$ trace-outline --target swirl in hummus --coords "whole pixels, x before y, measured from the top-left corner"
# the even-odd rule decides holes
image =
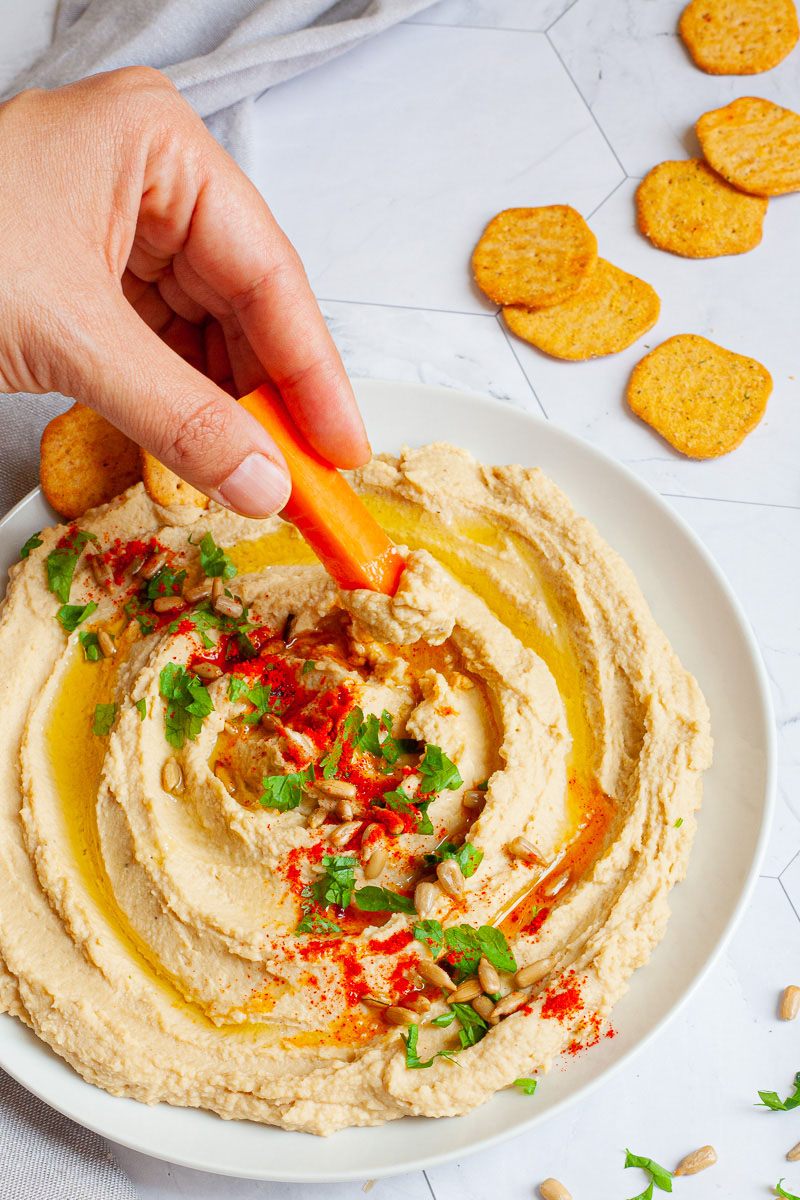
[[[629,569],[539,470],[482,466],[465,452],[439,444],[375,460],[353,476],[355,486],[408,557],[397,596],[340,591],[280,518],[254,523],[225,511],[157,508],[139,485],[71,526],[43,530],[12,574],[0,621],[0,1001],[92,1082],[116,1095],[188,1106],[318,1134],[409,1116],[463,1114],[521,1076],[544,1070],[563,1050],[597,1040],[630,975],[664,934],[670,889],[685,873],[711,747],[706,702],[654,621]]]

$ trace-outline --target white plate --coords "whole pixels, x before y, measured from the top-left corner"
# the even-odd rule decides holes
[[[715,747],[714,765],[706,777],[704,800],[687,880],[675,889],[668,932],[647,967],[637,972],[613,1016],[617,1035],[543,1078],[534,1099],[508,1090],[466,1117],[440,1120],[408,1118],[376,1128],[346,1130],[326,1140],[244,1122],[226,1122],[209,1113],[114,1098],[87,1084],[16,1019],[0,1017],[0,1064],[32,1092],[83,1125],[138,1151],[197,1169],[255,1179],[324,1182],[373,1178],[417,1169],[462,1156],[530,1128],[606,1080],[674,1016],[724,946],[749,897],[765,841],[772,806],[775,754],[773,720],[765,673],[749,625],[723,577],[693,533],[659,497],[624,468],[579,439],[538,418],[476,395],[412,384],[363,381],[355,386],[374,448],[397,452],[402,444],[446,440],[465,446],[485,462],[540,465],[632,566],[653,611],[685,666],[696,675],[710,706]],[[26,538],[54,518],[37,488],[0,523],[0,571],[13,561]]]

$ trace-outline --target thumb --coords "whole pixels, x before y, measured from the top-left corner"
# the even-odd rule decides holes
[[[101,317],[89,330],[83,325],[83,341],[68,368],[71,395],[95,409],[182,478],[219,503],[249,517],[264,517],[281,509],[289,498],[291,484],[283,455],[261,425],[229,395],[186,362],[149,329],[120,294],[112,294]]]

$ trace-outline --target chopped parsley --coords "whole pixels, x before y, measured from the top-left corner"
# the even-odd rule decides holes
[[[484,792],[488,790],[488,779],[486,779],[476,784],[476,790],[482,791]]]
[[[125,603],[124,610],[126,614],[137,621],[141,633],[146,636],[156,630],[158,623],[157,618],[150,606],[137,595],[133,597]]]
[[[431,1025],[444,1028],[450,1026],[455,1019],[455,1013],[451,1010],[442,1014],[431,1020]]]
[[[146,700],[144,697],[136,701],[134,706],[138,713],[141,721],[144,721],[146,716]]]
[[[443,751],[437,746],[427,743],[424,755],[418,767],[419,772],[423,777],[422,791],[427,794],[440,792],[446,789],[455,790],[463,785],[463,781],[458,770],[455,765]]]
[[[764,1106],[774,1111],[787,1111],[800,1106],[800,1072],[796,1072],[794,1079],[794,1090],[793,1094],[782,1101],[776,1091],[763,1091],[759,1090],[760,1103],[755,1106]]]
[[[168,566],[164,566],[153,578],[146,582],[144,593],[147,599],[152,600],[165,596],[180,594],[187,573],[185,569],[175,572]]]
[[[67,633],[72,632],[97,609],[98,605],[94,601],[90,601],[85,606],[64,604],[57,610],[56,618]]]
[[[382,912],[400,912],[413,915],[415,911],[413,898],[376,886],[367,886],[355,892],[355,904],[363,911]]]
[[[407,1035],[401,1034],[401,1038],[406,1047],[406,1066],[410,1069],[422,1069],[431,1067],[437,1057],[444,1057],[453,1062],[452,1054],[456,1052],[452,1050],[442,1050],[437,1052],[428,1060],[421,1060],[418,1055],[417,1050],[419,1027],[414,1024],[409,1027]]]
[[[488,1032],[488,1024],[469,1004],[461,1003],[454,1003],[449,1006],[458,1020],[461,1027],[458,1034],[462,1049],[477,1044]]]
[[[96,704],[93,722],[93,733],[98,736],[106,736],[110,731],[115,719],[117,706],[114,702],[105,704],[101,703]]]
[[[265,776],[261,779],[264,791],[258,800],[262,807],[276,810],[280,812],[286,812],[297,808],[302,801],[304,784],[313,778],[313,768],[309,767],[302,771],[285,775]]]
[[[502,932],[494,926],[484,926],[476,929],[465,923],[444,929],[438,920],[429,919],[418,923],[414,926],[414,937],[427,946],[435,957],[444,955],[455,969],[457,983],[476,972],[481,957],[483,956],[499,970],[514,971],[518,968],[514,957]]]
[[[779,1197],[783,1198],[783,1200],[800,1200],[800,1197],[793,1193],[788,1192],[782,1187],[783,1181],[783,1176],[774,1187],[775,1194]]]
[[[71,586],[76,564],[88,541],[96,539],[96,535],[88,532],[76,529],[61,538],[58,544],[47,556],[45,560],[48,588],[64,605],[68,603]]]
[[[251,687],[247,681],[233,674],[228,681],[228,697],[233,703],[243,698],[254,706],[254,712],[238,716],[236,720],[242,723],[252,725],[257,724],[266,713],[274,710],[274,704],[272,696],[272,689],[268,684],[258,683]]]
[[[465,878],[469,878],[475,873],[483,858],[483,852],[467,841],[460,847],[451,841],[447,841],[433,852],[424,856],[425,863],[429,866],[434,866],[446,859],[455,860]]]
[[[680,828],[683,823],[683,818],[679,817],[674,823],[674,828]]]
[[[295,935],[308,933],[319,936],[339,934],[343,932],[340,926],[335,922],[308,907],[304,904],[304,916],[294,931]]]
[[[371,801],[374,807],[388,808],[404,816],[412,818],[416,823],[416,833],[421,834],[432,834],[434,830],[427,813],[427,809],[432,800],[416,802],[406,795],[401,786],[396,790],[387,792]]]
[[[525,1094],[530,1096],[535,1093],[537,1086],[537,1080],[529,1077],[519,1077],[513,1081],[512,1086],[517,1088]]]
[[[231,558],[215,543],[213,536],[210,532],[205,534],[199,543],[192,542],[191,534],[188,540],[193,545],[199,547],[201,567],[206,577],[220,577],[226,579],[232,578],[238,573],[237,569]]]
[[[647,1189],[632,1200],[651,1200],[654,1185],[664,1192],[672,1192],[672,1173],[649,1157],[636,1155],[626,1148],[625,1168],[638,1167],[648,1172],[651,1177]]]
[[[420,745],[415,739],[396,738],[392,736],[393,717],[387,710],[383,710],[380,718],[372,714],[368,715],[354,738],[354,746],[377,757],[383,757],[388,764],[393,765],[402,754],[414,753]]]
[[[96,632],[91,632],[81,631],[78,636],[84,653],[84,657],[86,661],[98,661],[102,656],[99,644],[98,636]]]
[[[161,671],[159,689],[162,696],[167,701],[165,719],[165,736],[170,745],[178,749],[182,748],[186,739],[195,740],[201,731],[203,719],[214,710],[213,702],[201,679],[187,671],[182,665],[170,661]]]
[[[258,626],[248,621],[246,607],[240,617],[234,618],[214,611],[210,600],[206,599],[198,603],[188,616],[182,614],[168,626],[168,633],[173,634],[188,620],[199,634],[204,648],[209,649],[214,646],[214,642],[208,635],[208,629],[214,629],[235,636],[241,657],[252,658],[257,654],[257,650],[247,634]]]
[[[354,869],[359,863],[355,857],[344,855],[337,856],[323,856],[322,863],[324,875],[311,886],[311,895],[320,907],[331,905],[343,909],[349,906],[355,884]]]
[[[23,545],[20,550],[19,555],[20,559],[25,559],[28,557],[32,550],[37,548],[43,544],[43,540],[39,536],[39,532],[32,534]]]
[[[316,669],[316,662],[311,660],[306,660],[303,664],[302,671],[301,673],[303,676]]]

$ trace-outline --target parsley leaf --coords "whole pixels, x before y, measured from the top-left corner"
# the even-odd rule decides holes
[[[152,600],[161,597],[180,593],[187,574],[185,569],[176,572],[166,565],[147,583],[144,593],[147,599]]]
[[[372,801],[374,807],[388,808],[400,814],[414,819],[417,825],[416,832],[420,834],[432,834],[434,830],[427,812],[428,807],[432,800],[416,802],[406,795],[401,785],[397,790],[386,792]]]
[[[342,723],[339,733],[329,752],[322,757],[319,764],[324,778],[329,779],[335,775],[344,749],[345,743],[352,738],[358,736],[358,731],[363,723],[363,710],[358,706],[354,706],[347,715]]]
[[[465,878],[471,877],[475,873],[483,858],[483,852],[467,841],[460,847],[451,841],[447,841],[433,852],[424,856],[426,865],[433,866],[446,859],[451,859],[457,862]]]
[[[101,658],[101,654],[97,632],[89,632],[81,631],[79,634],[79,641],[83,649],[85,661],[97,661]]]
[[[259,798],[259,803],[265,808],[274,809],[281,812],[286,812],[297,808],[303,799],[303,785],[313,777],[313,767],[300,772],[274,776],[264,776],[261,781],[265,790]]]
[[[438,1027],[447,1027],[451,1025],[455,1018],[455,1014],[452,1010],[439,1015],[431,1021],[431,1025]]]
[[[235,675],[231,675],[228,684],[228,697],[233,703],[243,698],[254,706],[254,712],[237,717],[236,720],[249,725],[257,724],[264,714],[273,710],[272,689],[268,684],[258,683],[250,687],[247,681]]]
[[[437,1055],[435,1054],[428,1060],[424,1061],[419,1058],[417,1051],[417,1047],[419,1032],[419,1028],[415,1023],[408,1027],[408,1035],[401,1034],[401,1038],[406,1047],[406,1067],[412,1069],[419,1069],[431,1067]]]
[[[232,560],[221,548],[217,546],[211,533],[205,534],[199,543],[193,542],[190,535],[189,540],[190,544],[199,546],[201,567],[207,577],[221,577],[225,579],[233,578],[238,572]]]
[[[311,886],[311,895],[321,907],[332,905],[343,909],[349,906],[355,884],[354,877],[354,869],[359,861],[354,857],[346,855],[342,856],[324,856],[322,860],[324,875]]]
[[[312,671],[316,669],[316,663],[311,660],[306,660],[303,665],[301,674],[305,675]]]
[[[674,822],[674,828],[680,828],[683,823],[683,819],[684,818],[680,817]]]
[[[64,604],[56,611],[56,618],[67,633],[72,632],[97,609],[98,605],[94,601],[90,601],[85,606]]]
[[[654,1181],[651,1177],[650,1181],[644,1191],[640,1193],[635,1197],[631,1198],[631,1200],[652,1200],[653,1196]]]
[[[514,1080],[512,1086],[516,1087],[529,1096],[534,1094],[536,1090],[538,1081],[536,1079],[528,1077],[521,1077]]]
[[[146,715],[146,700],[144,697],[136,701],[134,706],[139,714],[140,720],[144,722]]]
[[[764,1106],[775,1111],[787,1111],[800,1106],[800,1072],[797,1072],[794,1079],[794,1093],[782,1102],[775,1091],[758,1091],[761,1101],[760,1106]]]
[[[440,792],[445,789],[455,790],[462,786],[463,781],[456,766],[440,748],[427,742],[425,749],[425,753],[417,768],[423,777],[423,781],[421,789],[424,793]]]
[[[93,733],[98,736],[105,736],[109,733],[114,722],[117,706],[114,702],[106,704],[100,703],[96,705],[93,722]]]
[[[137,595],[133,597],[125,603],[124,608],[125,613],[136,620],[143,635],[151,634],[157,627],[157,618],[149,606]],[[175,631],[170,625],[170,633]],[[177,627],[177,622],[172,623]]]
[[[304,916],[294,931],[295,935],[308,933],[320,936],[338,934],[342,933],[341,927],[335,922],[325,917],[320,913],[306,907]]]
[[[653,1184],[665,1192],[672,1192],[672,1173],[648,1157],[633,1154],[630,1150],[626,1149],[625,1168],[632,1167],[639,1167],[649,1172],[651,1176],[650,1191],[651,1196]],[[635,1200],[639,1200],[638,1196]]]
[[[783,1182],[783,1176],[774,1187],[776,1195],[786,1200],[800,1200],[798,1196],[785,1190],[782,1186]]]
[[[407,913],[412,915],[416,912],[413,899],[390,890],[376,886],[367,886],[355,892],[355,900],[357,907],[364,911],[378,912],[382,911]]]
[[[26,559],[32,550],[39,547],[43,544],[43,540],[39,536],[38,532],[30,536],[21,548],[19,554],[20,559]]]
[[[450,927],[443,932],[443,941],[446,957],[455,969],[457,983],[476,972],[481,956],[485,958],[500,970],[513,971],[517,969],[514,957],[503,934],[500,930],[490,926],[484,926],[476,929],[466,923]]]
[[[96,539],[96,535],[85,531],[76,530],[62,537],[56,547],[47,556],[45,560],[48,588],[64,604],[68,603],[71,586],[76,564],[87,542]]]
[[[488,1033],[488,1026],[486,1022],[469,1004],[461,1003],[455,1003],[450,1006],[461,1026],[458,1034],[462,1049],[476,1044]]]
[[[443,947],[444,934],[442,924],[436,919],[427,919],[419,922],[413,927],[414,938],[418,940],[430,950],[434,957],[438,956]]]
[[[179,749],[183,747],[186,739],[195,740],[201,731],[203,719],[214,710],[213,700],[200,679],[189,672],[181,665],[170,661],[161,671],[159,689],[161,694],[167,701],[165,719],[165,736],[169,744]]]
[[[486,792],[488,789],[488,779],[486,779],[476,784],[476,790]]]
[[[478,928],[478,940],[483,954],[498,970],[511,971],[517,971],[517,964],[504,935],[500,929],[488,925]]]

